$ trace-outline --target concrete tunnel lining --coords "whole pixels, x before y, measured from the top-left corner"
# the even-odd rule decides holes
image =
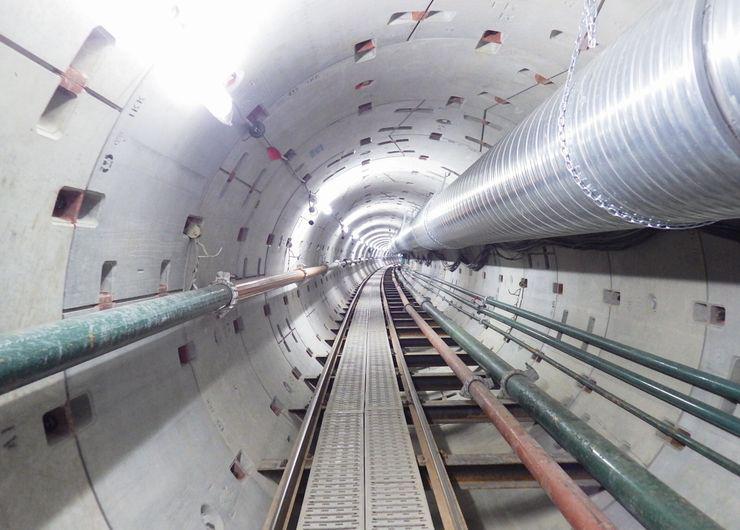
[[[396,224],[419,210],[430,196],[446,186],[557,89],[567,61],[581,6],[544,0],[522,4],[434,1],[434,9],[457,13],[450,21],[423,20],[408,41],[413,25],[387,23],[399,9],[424,10],[427,2],[400,7],[389,0],[355,4],[333,0],[301,4],[275,2],[269,24],[248,25],[257,50],[235,66],[245,77],[230,95],[244,114],[263,108],[266,136],[254,139],[243,126],[221,124],[203,106],[178,102],[161,84],[149,59],[128,48],[109,26],[111,15],[81,0],[62,4],[48,0],[35,5],[5,0],[0,7],[3,119],[0,123],[2,234],[0,332],[8,332],[154,296],[209,284],[221,269],[246,279],[377,252],[352,239],[352,230],[369,222]],[[224,319],[204,316],[0,397],[0,528],[258,528],[270,504],[276,483],[257,472],[260,461],[287,457],[300,422],[287,411],[305,406],[313,394],[302,380],[318,375],[338,318],[352,291],[378,265],[370,260],[242,303]],[[572,324],[727,377],[737,376],[740,250],[736,242],[705,232],[659,233],[638,246],[620,251],[578,250],[549,245],[492,259],[480,270],[444,270],[442,261],[411,266],[526,308]],[[538,365],[541,386],[718,522],[731,529],[740,518],[740,509],[734,499],[738,478],[669,443],[657,433],[546,366]],[[459,495],[471,528],[567,528],[565,521],[542,492],[468,490]],[[735,438],[552,351],[560,361],[737,460],[740,450]],[[585,65],[659,1],[605,2],[599,18],[600,48],[582,58]],[[451,453],[486,453],[506,446],[492,446],[492,426],[439,426],[441,448]],[[42,416],[79,396],[87,396],[89,411],[79,410],[79,428],[49,439]],[[87,87],[53,114],[46,113],[63,71],[74,65],[87,69]],[[458,322],[518,368],[530,359],[512,344],[451,311]],[[53,214],[62,187],[81,194],[84,205],[73,222]],[[604,491],[594,497],[620,529],[640,526]],[[332,214],[309,212],[309,205],[330,183],[341,190],[331,202]],[[499,29],[505,37],[496,54],[475,50],[483,31]],[[677,388],[736,415],[736,406],[688,385],[671,383]],[[723,322],[697,321],[696,304],[724,308]],[[375,38],[376,58],[357,63],[353,44]],[[200,223],[202,248],[182,233],[189,217]],[[237,457],[247,476],[239,480],[230,469]],[[548,449],[554,442],[536,427],[532,431]],[[604,291],[619,292],[619,305],[605,302]],[[144,20],[159,4],[138,6]],[[57,129],[44,129],[39,117],[46,114]],[[269,160],[269,145],[279,148],[281,160]],[[553,80],[553,86],[533,81],[535,73]],[[190,362],[181,364],[178,349],[187,348]]]

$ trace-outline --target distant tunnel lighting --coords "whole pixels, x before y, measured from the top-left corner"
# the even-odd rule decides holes
[[[399,205],[393,202],[384,202],[378,201],[355,209],[345,216],[343,220],[344,225],[348,227],[359,219],[382,212],[383,213],[396,213],[400,214],[409,209],[409,205]]]
[[[322,185],[316,192],[319,206],[323,204],[330,205],[336,200],[358,186],[368,177],[362,171],[367,167],[360,164],[342,171]],[[417,158],[401,157],[379,159],[373,162],[373,174],[368,176],[382,175],[384,173],[403,172],[415,172],[430,176],[441,178],[432,168],[439,170],[429,162],[421,161]]]

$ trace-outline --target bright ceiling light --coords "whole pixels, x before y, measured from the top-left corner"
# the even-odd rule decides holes
[[[153,65],[152,72],[157,82],[170,98],[179,105],[190,106],[203,105],[220,121],[230,125],[233,104],[230,92],[238,85],[245,59],[255,55],[253,51],[262,37],[260,29],[267,27],[281,1],[260,2],[237,0],[213,0],[209,3],[198,0],[178,0],[174,6],[171,0],[129,0],[125,2],[101,2],[97,0],[87,0],[89,11],[116,40],[116,46],[145,64]],[[244,20],[249,20],[250,31],[244,31]]]
[[[218,120],[227,125],[232,125],[233,103],[231,96],[224,87],[212,87],[205,91],[201,98],[202,102],[208,111]]]

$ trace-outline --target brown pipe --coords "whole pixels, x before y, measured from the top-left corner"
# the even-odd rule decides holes
[[[577,530],[617,530],[609,520],[552,458],[524,429],[521,425],[489,390],[486,384],[476,377],[459,357],[413,308],[394,276],[394,282],[406,311],[412,318],[432,345],[467,389],[471,396],[502,435],[569,523]]]
[[[258,295],[277,288],[301,282],[309,278],[324,274],[330,270],[330,266],[325,264],[320,266],[300,268],[293,271],[249,281],[239,283],[234,286],[238,294],[239,301]]]

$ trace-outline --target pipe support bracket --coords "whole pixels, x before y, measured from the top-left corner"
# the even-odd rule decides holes
[[[465,381],[460,391],[459,392],[462,397],[466,399],[471,399],[472,397],[469,391],[469,387],[473,382],[478,381],[484,384],[489,390],[494,388],[495,385],[493,381],[490,377],[482,377],[477,375],[473,375],[473,376]]]

